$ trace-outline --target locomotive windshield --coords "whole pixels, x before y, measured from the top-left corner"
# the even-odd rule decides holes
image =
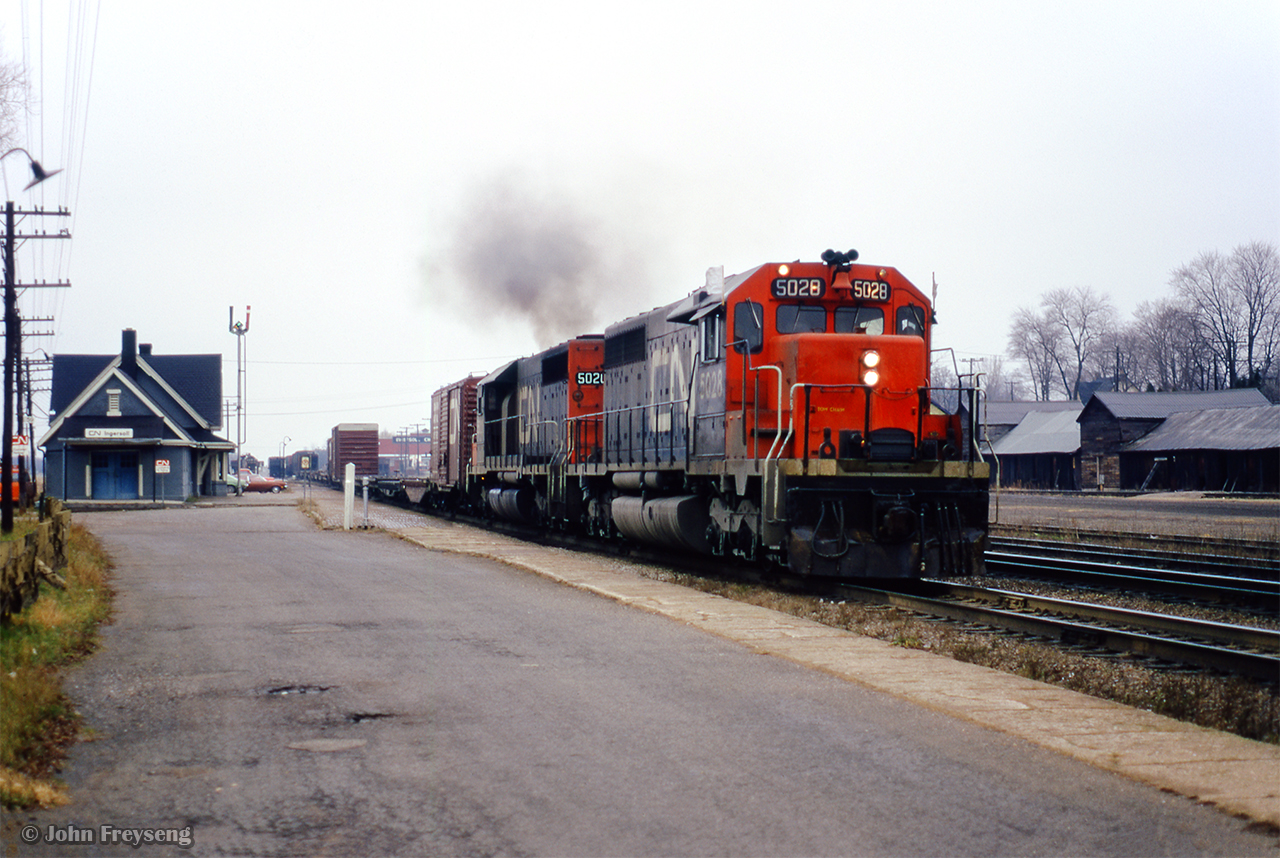
[[[874,335],[882,335],[884,331],[884,312],[882,308],[874,307],[840,307],[835,310],[834,327],[836,333],[856,333]]]
[[[779,334],[812,333],[821,333],[826,331],[826,313],[825,308],[818,306],[790,305],[779,305],[776,310],[776,327]]]

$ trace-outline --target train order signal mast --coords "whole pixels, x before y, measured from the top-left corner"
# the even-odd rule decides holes
[[[245,418],[244,401],[245,376],[244,359],[245,346],[244,337],[249,331],[251,306],[246,306],[246,315],[243,323],[236,321],[234,315],[234,309],[232,305],[229,309],[229,332],[237,336],[237,364],[236,431],[237,484],[236,491],[237,496],[243,495],[243,487],[240,483],[239,475],[242,459],[241,447],[243,442]]]

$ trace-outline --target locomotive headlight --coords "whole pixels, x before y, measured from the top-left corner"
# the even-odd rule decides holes
[[[862,363],[869,369],[877,367],[880,361],[880,357],[878,352],[873,350],[868,350],[862,356]]]
[[[879,380],[879,374],[877,370],[872,369],[868,369],[863,376],[864,383],[869,386],[873,386],[877,384]]]
[[[778,265],[778,272],[779,276],[786,277],[789,273],[789,266],[785,264]]]

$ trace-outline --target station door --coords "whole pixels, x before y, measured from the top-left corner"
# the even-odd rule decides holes
[[[92,498],[97,499],[124,500],[139,498],[139,478],[138,471],[139,457],[137,452],[122,451],[120,452],[94,452],[92,456]]]

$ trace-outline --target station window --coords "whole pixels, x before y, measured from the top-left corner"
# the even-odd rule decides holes
[[[740,353],[746,351],[757,353],[762,350],[763,340],[763,308],[761,304],[750,301],[744,301],[734,305],[734,326],[733,333],[734,349]]]
[[[884,331],[884,312],[882,308],[876,307],[840,307],[835,310],[834,317],[834,328],[836,333],[856,333],[874,335],[882,335]]]
[[[822,333],[826,331],[826,313],[825,308],[818,306],[790,305],[778,305],[776,312],[776,327],[779,334],[810,333]]]

